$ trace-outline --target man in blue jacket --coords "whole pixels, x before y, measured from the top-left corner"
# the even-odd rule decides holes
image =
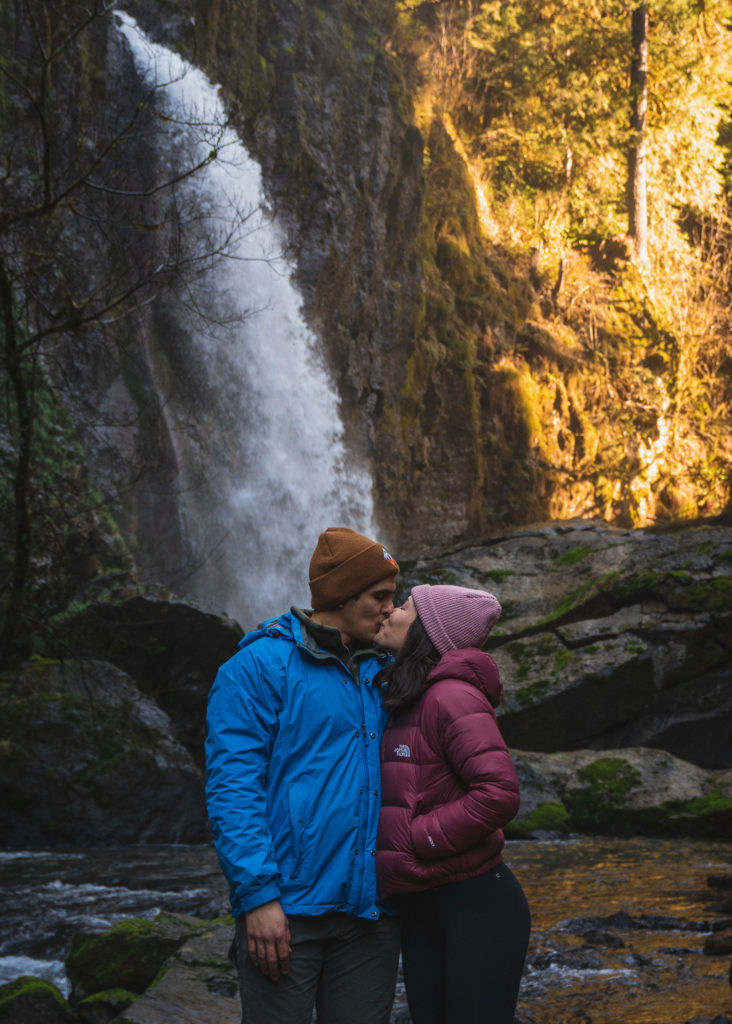
[[[399,946],[397,922],[379,903],[375,870],[376,833],[380,806],[380,741],[385,720],[380,692],[373,681],[387,656],[372,645],[381,623],[392,613],[397,563],[383,546],[347,528],[330,528],[321,534],[310,564],[311,614],[298,608],[266,622],[241,640],[238,653],[220,668],[208,701],[207,803],[216,849],[230,888],[244,1024],[310,1024],[316,1004],[319,1024],[388,1024],[395,985]]]

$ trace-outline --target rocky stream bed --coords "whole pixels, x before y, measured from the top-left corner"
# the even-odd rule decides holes
[[[164,1024],[240,1024],[236,980],[226,957],[233,927],[226,916],[226,888],[210,846],[136,847],[29,853],[0,857],[0,904],[6,929],[0,942],[0,970],[37,977],[0,986],[0,1022],[6,1024]],[[729,984],[732,938],[732,842],[574,837],[563,841],[515,841],[508,844],[505,857],[524,885],[532,911],[532,936],[516,1019],[517,1024],[719,1024],[732,1019],[732,989]],[[391,1024],[407,1024],[409,1017],[401,984],[397,991]]]

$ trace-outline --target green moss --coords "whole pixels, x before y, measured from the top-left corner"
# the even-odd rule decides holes
[[[540,679],[519,688],[516,693],[516,700],[523,706],[529,706],[539,701],[545,697],[549,690],[551,684],[549,680],[544,679]]]
[[[121,922],[110,931],[101,935],[74,934],[65,964],[75,992],[84,997],[113,988],[124,988],[139,994],[150,986],[163,968],[166,960],[174,953],[184,938],[179,935],[166,936],[160,928],[164,923],[161,916],[155,922],[135,919]]]
[[[667,598],[670,610],[684,610],[714,613],[732,611],[732,577],[716,577],[712,579],[687,583],[681,587],[672,590]]]
[[[513,838],[527,837],[538,831],[565,831],[569,820],[569,815],[564,805],[558,802],[546,801],[524,816],[509,823],[504,830],[506,835]]]
[[[91,602],[87,601],[72,600],[62,611],[51,617],[50,622],[53,627],[57,629],[63,626],[65,622],[83,613],[89,607]]]
[[[614,802],[624,799],[627,795],[640,781],[640,773],[638,769],[632,766],[622,758],[605,757],[601,758],[582,768],[578,773],[578,778],[592,787],[598,788],[603,794]]]
[[[504,569],[494,569],[490,570],[475,570],[475,574],[482,582],[489,581],[501,583],[510,577],[516,575],[515,571]]]
[[[588,580],[559,599],[554,608],[550,613],[539,620],[539,625],[548,624],[563,618],[571,611],[580,607],[605,589],[618,577],[620,573],[611,573],[597,579]]]
[[[565,648],[558,650],[555,655],[554,662],[554,669],[557,674],[568,666],[575,659],[575,654],[572,650]]]
[[[68,1006],[59,990],[53,985],[41,979],[30,976],[22,976],[0,987],[0,1006],[20,996],[44,996],[68,1012]]]
[[[138,999],[138,995],[130,990],[122,988],[112,988],[91,995],[82,1000],[78,1004],[80,1008],[88,1007],[98,1003],[125,1004],[123,1005],[128,1006]]]
[[[585,546],[581,546],[569,550],[560,555],[556,559],[556,563],[562,565],[574,565],[582,561],[587,555],[592,553],[592,548]]]
[[[580,786],[569,791],[564,796],[564,801],[570,815],[572,826],[583,829],[607,826],[613,818],[613,813],[626,803],[631,791],[641,783],[641,772],[622,758],[603,757],[580,769],[577,776]]]
[[[0,1019],[6,1024],[14,1024],[18,1021],[44,1021],[51,1020],[58,1024],[62,1021],[74,1024],[77,1020],[69,1005],[55,986],[39,978],[24,976],[0,987]]]
[[[664,806],[665,810],[674,815],[680,814],[684,815],[703,816],[732,810],[732,798],[717,788],[705,795],[685,802],[675,801],[667,802]]]
[[[588,580],[565,595],[548,615],[539,620],[538,625],[547,625],[565,619],[573,612],[586,614],[593,609],[599,614],[608,614],[613,610],[651,598],[666,602],[670,610],[718,613],[732,610],[732,578],[721,576],[702,581],[685,570],[645,570],[625,575],[616,571]],[[636,647],[636,653],[640,653],[644,648]]]

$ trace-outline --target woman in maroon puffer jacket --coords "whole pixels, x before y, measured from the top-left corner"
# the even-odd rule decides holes
[[[530,929],[530,912],[520,885],[502,860],[503,826],[515,816],[519,806],[519,789],[514,767],[497,724],[494,709],[501,700],[502,687],[494,660],[480,648],[501,612],[499,602],[489,593],[460,587],[417,585],[408,600],[384,622],[375,640],[397,656],[381,676],[386,685],[385,705],[392,712],[382,745],[382,802],[376,856],[381,895],[395,897],[401,912],[404,979],[413,1024],[512,1024]]]

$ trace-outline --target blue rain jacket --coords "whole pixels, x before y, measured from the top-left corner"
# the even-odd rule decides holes
[[[237,653],[219,669],[208,703],[206,754],[206,797],[216,850],[229,886],[234,917],[273,899],[279,899],[286,914],[318,915],[335,910],[370,919],[380,916],[375,867],[376,836],[380,806],[380,742],[385,722],[381,692],[372,682],[387,656],[365,655],[360,661],[360,685],[336,654],[309,648],[301,622],[289,612],[243,637]]]

